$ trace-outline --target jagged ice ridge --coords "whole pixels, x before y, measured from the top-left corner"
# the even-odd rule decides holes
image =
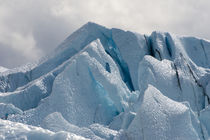
[[[200,39],[193,37],[182,37],[166,33],[158,32],[154,32],[150,35],[144,35],[118,29],[108,29],[102,26],[89,22],[76,31],[65,40],[50,54],[37,62],[13,69],[0,68],[0,139],[26,139],[35,140],[40,139],[93,139],[100,140],[104,139],[109,140],[173,140],[209,140],[210,130],[210,42],[206,40]]]

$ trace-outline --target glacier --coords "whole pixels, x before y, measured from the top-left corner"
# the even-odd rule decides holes
[[[44,139],[53,139],[51,140],[64,139],[129,140],[189,140],[208,140],[210,133],[210,47],[210,41],[194,37],[179,36],[164,32],[154,31],[151,35],[141,34],[114,28],[110,29],[92,22],[88,22],[64,40],[55,50],[36,62],[27,64],[14,69],[0,68],[0,139],[27,139],[31,140]]]

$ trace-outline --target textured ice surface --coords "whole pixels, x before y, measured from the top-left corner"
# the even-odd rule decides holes
[[[112,37],[115,44],[119,49],[119,51],[126,66],[128,70],[128,74],[130,75],[133,85],[134,90],[138,90],[138,76],[137,78],[138,72],[138,65],[144,56],[144,55],[148,54],[148,49],[146,46],[146,42],[144,36],[139,34],[135,34],[131,32],[127,32],[117,29],[112,29]]]
[[[203,139],[207,140],[210,133],[209,121],[210,87],[210,45],[209,41],[192,37],[182,37],[170,34],[155,31],[150,35],[144,35],[118,29],[108,29],[102,26],[89,22],[72,34],[52,52],[47,56],[34,63],[25,65],[14,69],[7,69],[0,67],[0,139],[99,139],[117,140],[144,139],[152,140],[159,139],[184,140]]]
[[[56,133],[48,130],[43,129],[43,128],[31,126],[19,123],[12,122],[3,120],[0,119],[0,139],[3,140],[16,140],[14,139],[23,140],[59,140],[57,139],[64,140],[85,140],[85,138],[80,136],[78,136],[72,133],[61,131]]]
[[[183,101],[187,101],[189,102],[191,107],[194,111],[198,111],[198,112],[204,108],[204,101],[205,101],[203,88],[195,82],[191,73],[191,71],[185,63],[182,63],[178,62],[178,64],[165,59],[161,61],[158,60],[150,56],[145,56],[143,60],[140,62],[139,67],[139,88],[142,92],[143,91],[147,88],[148,84],[151,84],[158,88],[164,95],[176,101],[183,102]]]
[[[141,139],[162,140],[166,140],[170,139],[173,140],[177,139],[182,140],[189,139],[193,140],[194,139],[199,139],[199,137],[192,124],[190,112],[188,107],[180,103],[174,101],[161,94],[157,89],[150,85],[149,85],[147,89],[144,94],[143,100],[139,108],[138,109],[136,116],[130,125],[127,131],[128,138],[133,139]]]

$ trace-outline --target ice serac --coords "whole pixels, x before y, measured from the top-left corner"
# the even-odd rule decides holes
[[[210,131],[209,124],[210,120],[209,116],[210,92],[210,42],[206,40],[193,37],[182,37],[167,33],[154,31],[151,35],[143,35],[133,32],[120,30],[115,28],[111,29],[89,22],[76,31],[65,40],[52,52],[47,56],[36,62],[13,69],[8,69],[0,68],[0,139],[96,139],[100,140],[104,139],[108,140],[163,139],[181,139],[188,140],[198,139],[205,140],[209,139]]]
[[[143,96],[143,100],[137,112],[136,116],[130,125],[127,131],[128,140],[129,139],[138,139],[161,140],[167,140],[169,139],[174,140],[178,139],[181,140],[192,139],[190,140],[204,139],[201,137],[200,139],[192,124],[191,119],[190,111],[188,107],[180,103],[174,101],[161,94],[156,88],[150,85],[149,85]]]
[[[127,101],[131,93],[125,84],[120,77],[119,71],[116,65],[109,55],[106,54],[99,40],[97,40],[86,46],[84,50],[71,59],[69,64],[64,71],[59,74],[56,78],[54,82],[52,91],[51,95],[43,100],[38,107],[32,110],[25,112],[25,115],[16,117],[15,116],[11,119],[23,120],[29,124],[36,125],[40,125],[40,120],[44,119],[48,114],[58,111],[62,114],[65,119],[71,123],[78,126],[87,126],[93,123],[109,124],[112,120],[112,118],[127,109],[128,105]],[[111,72],[108,72],[106,69],[107,62],[109,64]]]
[[[23,86],[36,79],[52,71],[62,64],[67,60],[76,54],[87,45],[94,40],[98,39],[99,37],[102,41],[104,37],[103,35],[107,33],[109,30],[102,26],[89,22],[83,26],[71,35],[60,45],[58,47],[55,51],[51,52],[51,54],[43,58],[39,61],[32,64],[25,65],[24,67],[16,68],[18,69],[8,71],[8,72],[1,75],[0,73],[0,91],[3,92],[13,91],[19,87]]]
[[[40,100],[46,97],[51,93],[52,87],[53,82],[55,78],[55,74],[54,76],[53,73],[50,73],[36,80],[24,87],[16,90],[17,91],[12,92],[8,92],[0,94],[0,102],[10,104],[12,104],[24,111],[38,106]]]
[[[183,101],[187,101],[189,102],[192,109],[197,112],[201,111],[204,108],[205,104],[205,97],[204,93],[203,88],[198,85],[197,84],[194,80],[192,74],[191,76],[190,69],[186,65],[185,63],[183,64],[179,62],[177,65],[171,61],[165,59],[161,61],[158,60],[150,56],[145,56],[144,58],[139,65],[139,90],[140,88],[143,93],[146,88],[147,88],[148,84],[151,84],[158,88],[164,95],[176,101],[183,102]]]
[[[135,34],[131,32],[128,31],[126,32],[122,30],[116,29],[112,29],[112,36],[113,40],[118,48],[119,48],[119,53],[121,54],[123,61],[124,59],[124,64],[125,70],[127,75],[124,75],[131,78],[131,80],[130,82],[133,90],[138,90],[138,76],[137,78],[138,72],[138,66],[139,62],[143,59],[144,55],[149,54],[149,51],[147,46],[146,45],[146,41],[143,35],[135,33]]]
[[[71,35],[62,43],[58,47],[58,48],[49,55],[43,58],[39,61],[33,64],[29,64],[14,70],[11,70],[6,73],[2,74],[0,74],[0,92],[12,92],[21,87],[30,85],[34,80],[38,79],[44,75],[49,74],[47,73],[52,73],[56,76],[63,70],[62,66],[67,61],[73,56],[80,52],[84,47],[93,41],[99,38],[106,52],[110,55],[120,68],[121,77],[123,77],[123,79],[130,88],[133,89],[132,81],[130,77],[129,70],[129,68],[125,67],[128,65],[121,58],[121,56],[118,50],[118,49],[113,42],[112,37],[112,32],[111,30],[97,24],[89,22],[83,26]],[[59,70],[57,69],[61,67]]]
[[[209,50],[210,52],[209,46],[209,42],[208,42],[204,40],[193,37],[181,37],[167,33],[159,32],[156,31],[152,33],[151,36],[147,37],[148,38],[149,46],[151,51],[151,55],[160,60],[166,59],[170,60],[174,60],[177,58],[181,55],[188,61],[192,60],[197,66],[202,66],[200,67],[208,68],[210,67],[209,62],[209,56],[210,58]]]

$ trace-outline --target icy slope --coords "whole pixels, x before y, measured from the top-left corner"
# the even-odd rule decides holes
[[[179,37],[168,33],[154,32],[149,36],[135,33],[118,29],[108,29],[102,26],[92,23],[87,23],[67,38],[55,51],[35,63],[26,65],[15,69],[0,72],[0,118],[0,137],[3,139],[25,138],[30,139],[78,139],[138,139],[165,140],[169,139],[174,140],[179,139],[188,140],[197,139],[207,139],[210,132],[210,119],[209,115],[210,93],[210,42],[201,39],[190,37]]]

